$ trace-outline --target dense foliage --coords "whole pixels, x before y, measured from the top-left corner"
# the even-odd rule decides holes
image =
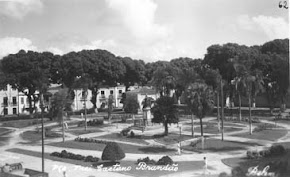
[[[102,160],[116,161],[119,160],[123,159],[125,156],[125,154],[119,145],[115,142],[109,142],[104,149],[102,155]]]

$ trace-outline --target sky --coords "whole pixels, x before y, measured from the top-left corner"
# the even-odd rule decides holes
[[[20,49],[38,51],[47,51],[61,55],[73,51],[80,51],[84,49],[102,49],[110,51],[117,56],[128,57],[135,59],[141,59],[147,62],[153,62],[159,60],[169,60],[180,57],[203,58],[208,47],[214,44],[224,44],[230,42],[248,46],[261,45],[271,40],[289,38],[289,9],[279,8],[279,2],[289,5],[289,1],[269,0],[212,0],[208,1],[202,0],[0,0],[0,59],[9,54],[17,53]]]

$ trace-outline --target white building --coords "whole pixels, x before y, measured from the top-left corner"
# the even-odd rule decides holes
[[[0,103],[1,107],[0,111],[0,115],[4,116],[11,115],[25,114],[29,114],[29,104],[28,97],[24,93],[20,92],[16,89],[13,89],[9,84],[2,90],[0,90]],[[125,86],[119,85],[115,87],[104,87],[100,88],[97,97],[96,104],[97,108],[101,108],[102,106],[107,107],[108,100],[110,95],[112,95],[114,100],[113,106],[116,108],[122,108],[124,104],[120,103],[122,98],[122,94],[125,93]],[[94,107],[91,101],[92,93],[89,89],[88,92],[87,99],[85,99],[83,89],[77,89],[73,92],[75,92],[75,97],[74,101],[73,106],[74,111],[76,111],[84,109],[84,101],[86,101],[86,105],[87,109]],[[56,93],[62,87],[58,85],[54,85],[48,90],[52,95]],[[35,104],[37,112],[41,110],[40,109],[39,102],[36,102]],[[32,107],[34,107],[34,103],[32,100]],[[51,103],[46,103],[49,104]]]
[[[29,113],[29,103],[28,98],[24,93],[20,92],[16,89],[14,89],[9,85],[8,85],[2,90],[0,90],[0,103],[1,107],[0,111],[0,115],[4,116],[8,115],[27,114]],[[38,101],[35,105],[37,108],[38,109],[39,109],[39,105]],[[32,100],[32,104],[34,105],[34,103]]]
[[[121,85],[114,87],[102,87],[99,89],[96,101],[96,104],[97,108],[107,107],[109,96],[112,95],[114,101],[113,106],[116,108],[122,108],[123,106],[122,102],[121,104],[120,102],[122,98],[122,94],[125,93],[125,86]],[[75,94],[74,104],[73,106],[75,111],[79,110],[84,109],[84,102],[86,102],[86,105],[87,109],[92,108],[93,106],[92,101],[91,103],[92,94],[91,90],[88,90],[87,96],[85,99],[85,94],[83,90],[81,89],[76,89],[78,90],[74,90]]]

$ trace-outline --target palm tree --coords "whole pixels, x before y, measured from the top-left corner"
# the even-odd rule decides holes
[[[186,92],[185,90],[186,100],[187,104],[192,113],[196,115],[200,120],[201,134],[202,137],[203,135],[203,125],[202,120],[208,111],[212,110],[212,109],[214,105],[214,99],[213,101],[214,96],[212,88],[210,87],[206,84],[200,81],[189,85],[187,88]]]

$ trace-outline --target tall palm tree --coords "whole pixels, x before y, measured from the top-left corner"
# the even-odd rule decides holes
[[[201,135],[202,137],[203,135],[203,124],[202,119],[206,114],[208,112],[213,108],[214,104],[214,96],[212,88],[210,87],[206,84],[202,82],[196,82],[194,83],[189,85],[186,91],[185,92],[187,105],[188,105],[192,113],[193,113],[200,119]]]

